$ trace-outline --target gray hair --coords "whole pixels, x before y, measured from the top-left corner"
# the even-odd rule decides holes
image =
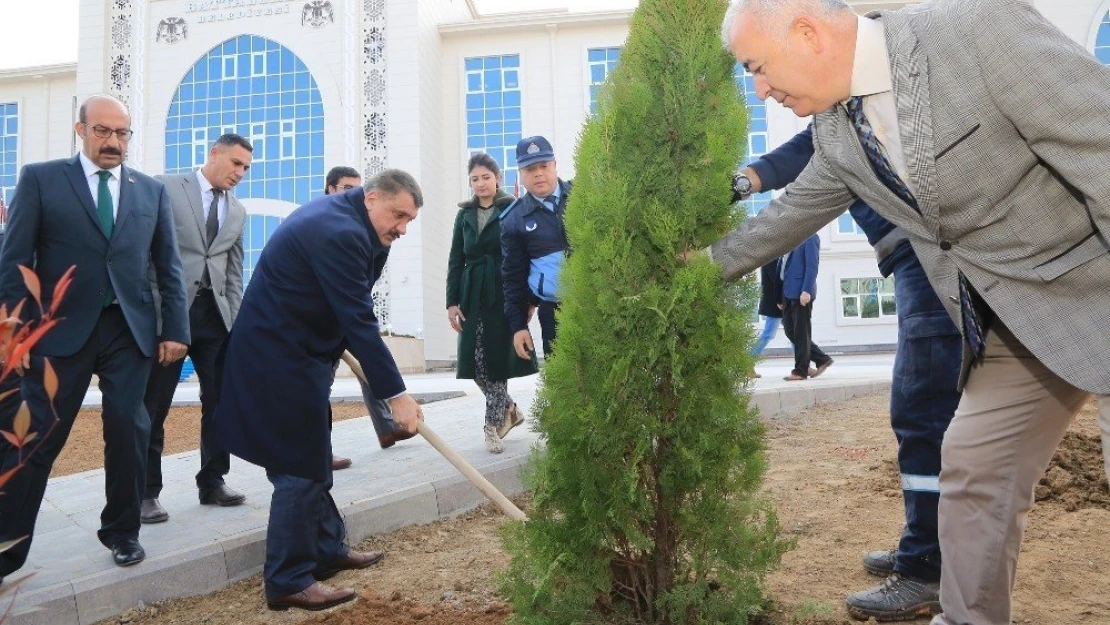
[[[411,195],[417,208],[423,207],[423,196],[419,184],[411,175],[404,171],[397,169],[387,169],[369,178],[363,185],[365,193],[375,190],[384,195],[395,196],[403,192]]]
[[[844,0],[731,0],[722,22],[720,34],[722,43],[727,51],[732,52],[732,33],[735,22],[741,13],[748,11],[761,18],[758,22],[766,32],[773,32],[780,35],[786,32],[786,21],[796,16],[799,11],[808,11],[823,17],[830,17],[845,11],[855,14]]]

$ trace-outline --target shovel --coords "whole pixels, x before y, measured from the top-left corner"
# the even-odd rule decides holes
[[[509,517],[514,520],[527,521],[526,515],[514,504],[428,426],[422,418],[418,423],[418,433],[422,436],[461,473],[466,479],[496,505]],[[359,363],[350,352],[344,351],[341,357],[360,380],[367,381],[364,371]]]

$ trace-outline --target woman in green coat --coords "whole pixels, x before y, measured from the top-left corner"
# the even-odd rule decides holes
[[[502,440],[512,428],[523,422],[524,418],[508,394],[507,379],[536,373],[536,363],[516,357],[504,311],[501,275],[500,213],[516,199],[500,188],[501,175],[496,161],[486,153],[472,155],[468,163],[469,184],[474,193],[472,198],[459,204],[460,209],[455,220],[447,274],[447,309],[449,324],[459,333],[457,378],[475,380],[486,399],[484,434],[487,449],[492,453],[501,453],[504,448]]]

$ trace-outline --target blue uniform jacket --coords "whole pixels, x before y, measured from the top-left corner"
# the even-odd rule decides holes
[[[814,153],[811,125],[782,145],[749,165],[758,174],[763,192],[783,188],[796,179],[808,164]],[[875,247],[880,271],[884,277],[889,277],[895,265],[905,256],[913,253],[907,237],[891,223],[881,216],[860,199],[849,207],[850,214],[866,235],[869,243]]]
[[[365,211],[363,190],[358,188],[339,194],[323,196],[295,210],[274,233],[263,250],[227,342],[220,400],[215,419],[218,440],[224,449],[248,461],[280,473],[322,481],[330,475],[329,398],[335,360],[348,348],[362,365],[375,398],[386,399],[403,393],[406,388],[393,358],[380,335],[370,290],[380,273],[389,249],[381,245]]]
[[[783,276],[783,298],[797,300],[803,291],[809,293],[814,300],[816,299],[816,278],[818,273],[820,241],[818,235],[813,235],[788,254]]]
[[[527,192],[501,214],[502,276],[505,315],[511,331],[516,332],[527,328],[529,304],[537,300],[559,302],[559,276],[566,253],[569,248],[564,221],[566,205],[572,189],[572,183],[559,180],[561,194],[557,208],[553,213]]]

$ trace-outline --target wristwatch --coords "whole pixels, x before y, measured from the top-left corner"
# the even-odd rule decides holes
[[[737,173],[732,179],[733,196],[732,200],[734,203],[745,199],[751,195],[753,189],[753,185],[750,179],[744,173]]]

